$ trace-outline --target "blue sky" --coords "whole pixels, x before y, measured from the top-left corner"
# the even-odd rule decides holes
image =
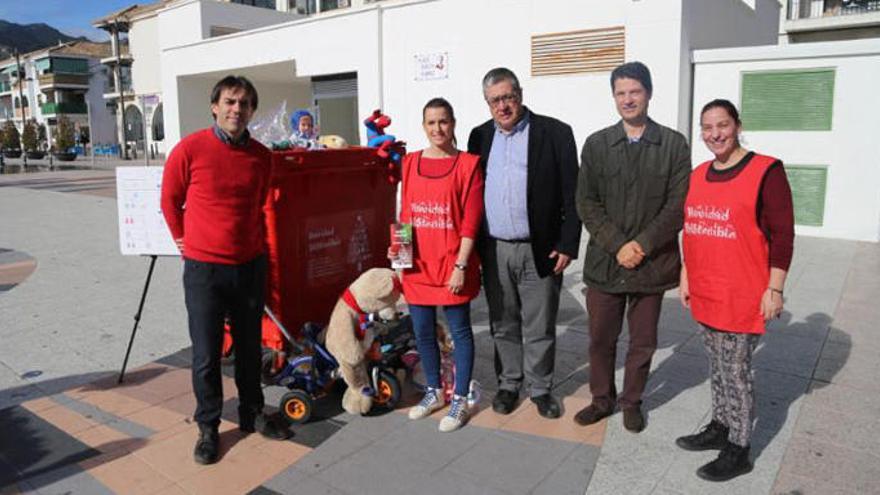
[[[54,27],[64,33],[73,36],[85,36],[96,41],[103,41],[107,39],[106,33],[91,27],[91,21],[119,9],[130,5],[151,3],[153,0],[0,0],[0,19],[21,24],[38,23],[42,22]]]

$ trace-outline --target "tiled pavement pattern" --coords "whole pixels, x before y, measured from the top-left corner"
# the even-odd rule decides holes
[[[757,460],[754,473],[721,485],[703,483],[692,473],[712,455],[678,451],[673,438],[694,431],[709,418],[709,396],[705,361],[697,328],[670,293],[661,316],[660,342],[647,393],[648,428],[637,436],[624,431],[618,414],[592,428],[578,428],[569,418],[587,402],[587,333],[578,266],[568,272],[559,319],[556,392],[565,399],[565,417],[557,421],[542,420],[526,399],[512,416],[499,416],[486,409],[493,392],[491,346],[482,300],[473,307],[477,346],[476,378],[486,386],[482,408],[467,428],[449,435],[436,432],[437,418],[413,422],[406,419],[404,411],[361,418],[341,414],[332,399],[320,410],[321,420],[295,429],[293,442],[266,442],[257,436],[241,437],[235,427],[235,402],[230,399],[223,423],[225,456],[216,467],[197,466],[190,460],[196,429],[186,421],[193,407],[188,381],[185,322],[177,259],[159,260],[125,384],[114,386],[148,261],[118,255],[114,200],[90,195],[55,192],[85,192],[59,181],[49,188],[38,187],[40,180],[55,180],[68,173],[78,181],[98,171],[0,176],[0,246],[36,259],[36,271],[0,297],[0,494],[34,491],[41,493],[426,493],[720,493],[873,493],[880,476],[880,458],[872,448],[880,431],[878,340],[871,330],[880,318],[880,249],[878,245],[804,238],[797,239],[795,262],[786,291],[787,313],[772,324],[755,357],[759,412],[753,448]],[[282,391],[267,389],[271,405]],[[0,251],[0,278],[5,256]],[[28,179],[15,187],[2,186]]]

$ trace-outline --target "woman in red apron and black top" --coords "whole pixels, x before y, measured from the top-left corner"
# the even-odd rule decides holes
[[[751,366],[752,355],[768,320],[778,317],[783,309],[783,289],[793,250],[794,226],[791,192],[781,161],[743,149],[738,138],[742,126],[736,108],[728,100],[712,100],[701,111],[701,137],[715,157],[693,170],[684,210],[683,248],[684,258],[680,283],[681,301],[704,328],[704,345],[709,355],[711,372],[712,420],[699,433],[678,438],[676,444],[687,450],[720,450],[719,458],[699,468],[697,475],[711,481],[724,481],[751,471],[749,446],[755,407]]]
[[[426,394],[420,403],[409,411],[410,419],[420,419],[443,407],[445,403],[440,382],[440,358],[436,330],[436,307],[443,308],[454,344],[453,359],[455,368],[454,391],[449,411],[439,424],[440,431],[454,431],[468,420],[467,400],[474,357],[473,335],[470,322],[470,301],[478,295],[480,286],[479,261],[473,245],[483,217],[483,197],[484,181],[477,156],[456,150],[454,136],[455,120],[452,106],[441,97],[428,101],[423,110],[423,126],[430,145],[427,149],[405,155],[403,163],[400,222],[413,224],[413,267],[402,272],[403,292],[411,314],[418,350],[427,382]]]

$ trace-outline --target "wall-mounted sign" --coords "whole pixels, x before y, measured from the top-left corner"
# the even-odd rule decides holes
[[[419,54],[414,55],[415,69],[415,80],[418,81],[448,79],[448,52],[437,52],[439,53]]]

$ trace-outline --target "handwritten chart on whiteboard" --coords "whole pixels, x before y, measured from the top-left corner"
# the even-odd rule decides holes
[[[120,250],[123,255],[180,255],[163,217],[160,205],[161,187],[163,167],[117,167],[116,172]]]

